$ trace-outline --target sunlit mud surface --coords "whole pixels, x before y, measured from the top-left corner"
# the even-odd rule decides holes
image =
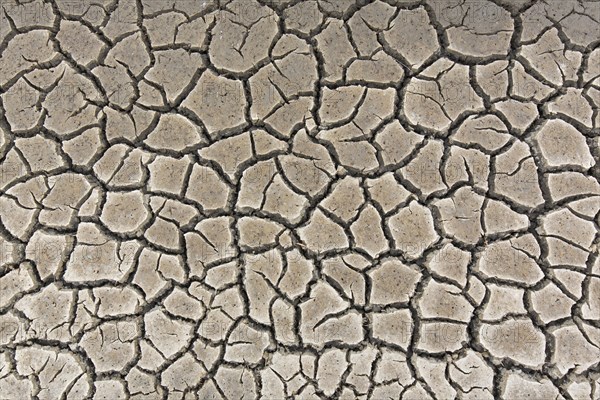
[[[211,0],[2,1],[0,34],[0,399],[169,399],[348,399],[590,400],[600,398],[600,168],[600,3],[591,1],[465,0]]]

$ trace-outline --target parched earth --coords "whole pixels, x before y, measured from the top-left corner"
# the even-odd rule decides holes
[[[600,113],[600,2],[581,0],[304,0],[80,0],[2,0],[0,35],[0,399],[255,399],[536,399],[600,399]]]

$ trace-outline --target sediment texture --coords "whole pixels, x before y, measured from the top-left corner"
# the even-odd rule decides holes
[[[600,398],[599,128],[600,124],[600,3],[591,1],[465,0],[237,0],[233,1],[143,0],[47,1],[2,1],[0,38],[0,399],[73,399],[596,399]]]

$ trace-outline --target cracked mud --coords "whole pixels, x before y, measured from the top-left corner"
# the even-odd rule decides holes
[[[269,399],[537,399],[600,399],[600,147],[600,3],[591,1],[469,0],[80,0],[2,0],[0,15],[0,399]]]

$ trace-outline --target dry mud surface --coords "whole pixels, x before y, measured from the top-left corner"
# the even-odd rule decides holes
[[[600,2],[581,0],[364,0],[80,0],[2,1],[0,33],[0,399],[269,399],[472,399],[600,399],[600,166]]]

